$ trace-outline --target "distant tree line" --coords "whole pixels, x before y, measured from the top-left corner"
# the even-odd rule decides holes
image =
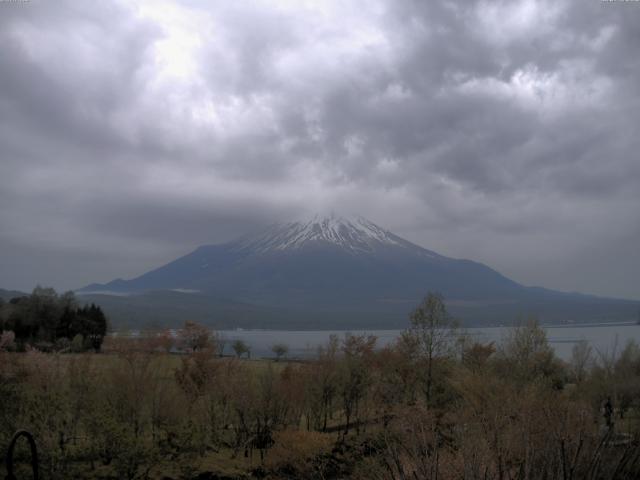
[[[82,351],[92,349],[99,350],[107,331],[107,319],[101,308],[94,304],[80,306],[72,291],[60,295],[52,288],[36,287],[31,294],[13,298],[6,302],[0,303],[0,333],[6,336],[12,331],[16,349],[23,349],[29,344],[43,351],[64,350]]]

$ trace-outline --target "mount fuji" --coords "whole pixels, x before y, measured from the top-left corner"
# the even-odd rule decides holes
[[[247,235],[223,244],[202,246],[187,255],[131,280],[118,279],[106,284],[92,284],[77,291],[104,305],[117,323],[139,323],[153,317],[156,322],[171,324],[190,318],[224,327],[301,328],[364,328],[405,326],[408,313],[427,291],[436,291],[443,294],[452,313],[468,324],[507,323],[524,316],[534,315],[544,321],[617,321],[634,319],[640,306],[637,302],[558,292],[534,287],[526,287],[477,262],[446,257],[412,243],[361,217],[316,216],[308,220],[274,225],[252,235]]]

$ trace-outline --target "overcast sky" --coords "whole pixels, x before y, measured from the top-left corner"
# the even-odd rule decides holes
[[[192,250],[196,246],[224,241],[273,221],[295,219],[317,211],[355,212],[410,240],[445,255],[481,261],[523,284],[640,300],[640,2],[603,2],[598,0],[506,1],[263,1],[105,2],[0,0],[0,287],[29,290],[38,283],[62,289],[135,276]]]

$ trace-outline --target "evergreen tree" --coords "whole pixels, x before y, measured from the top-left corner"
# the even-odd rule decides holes
[[[14,332],[18,343],[23,345],[29,343],[44,342],[52,344],[59,339],[66,339],[70,341],[79,335],[85,339],[85,344],[92,348],[99,350],[107,330],[107,319],[101,308],[94,304],[79,307],[72,291],[59,296],[53,289],[37,286],[30,295],[11,299],[6,307],[3,320],[1,326],[3,330],[10,330]]]

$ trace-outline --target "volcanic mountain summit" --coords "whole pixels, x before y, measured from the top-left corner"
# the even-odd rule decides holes
[[[243,238],[238,241],[242,248],[246,248],[259,253],[276,250],[297,249],[320,244],[332,245],[356,253],[371,253],[382,247],[395,245],[414,246],[362,217],[355,217],[351,219],[335,215],[325,216],[315,215],[311,220],[304,222],[296,222],[274,225],[256,235]]]
[[[453,313],[470,322],[510,322],[520,316],[534,314],[545,320],[564,321],[580,321],[632,318],[637,310],[637,302],[620,301],[522,286],[481,263],[449,258],[414,244],[361,217],[347,218],[335,215],[325,216],[318,215],[307,221],[276,224],[253,235],[247,235],[223,244],[202,246],[185,256],[131,280],[115,280],[104,285],[92,284],[80,290],[81,294],[102,294],[101,303],[105,303],[105,294],[133,306],[142,301],[147,305],[162,296],[174,298],[186,316],[193,301],[200,305],[199,315],[212,322],[223,304],[225,326],[277,327],[286,318],[285,325],[301,328],[372,327],[405,325],[407,314],[427,291],[437,291],[444,295]],[[276,325],[270,324],[264,318],[272,318]],[[262,319],[256,325],[254,318]]]

